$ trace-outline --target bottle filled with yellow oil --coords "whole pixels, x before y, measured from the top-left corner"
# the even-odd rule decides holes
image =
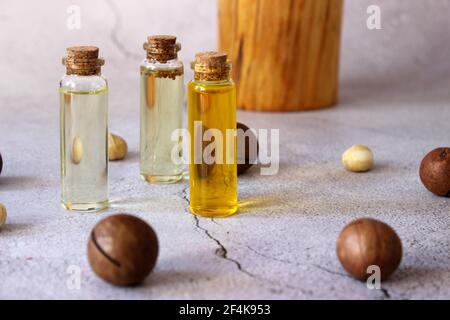
[[[98,211],[108,208],[108,87],[106,79],[101,75],[101,67],[104,63],[103,59],[99,58],[99,49],[95,47],[73,47],[67,49],[67,56],[62,60],[67,70],[60,82],[60,116],[61,170],[61,202],[63,207],[68,210],[79,211]]]
[[[231,216],[238,211],[238,196],[236,146],[236,86],[230,77],[231,65],[226,54],[212,52],[198,53],[192,65],[194,72],[194,79],[188,83],[188,127],[190,135],[190,163],[189,167],[190,185],[190,209],[193,214],[210,218]]]

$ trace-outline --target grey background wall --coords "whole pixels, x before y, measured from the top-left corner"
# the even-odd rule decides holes
[[[139,62],[144,56],[142,45],[147,35],[162,33],[177,34],[183,44],[182,58],[188,63],[197,50],[215,49],[217,29],[217,4],[215,0],[156,0],[142,1],[96,0],[92,1],[82,0],[45,1],[33,2],[21,0],[0,0],[0,75],[9,75],[0,77],[0,97],[15,97],[14,89],[27,90],[36,88],[38,92],[54,92],[55,83],[63,71],[60,63],[65,47],[78,44],[94,44],[100,46],[102,54],[108,61],[104,71],[108,76],[112,86],[123,86],[136,80],[136,69]],[[396,83],[406,81],[422,80],[441,82],[444,77],[448,85],[450,69],[450,43],[448,39],[450,31],[450,0],[346,0],[342,53],[342,82],[363,86]],[[371,4],[378,4],[382,10],[382,30],[369,31],[366,26],[367,8]],[[81,7],[81,30],[70,31],[66,26],[67,9],[72,3]]]
[[[0,0],[0,118],[8,120],[17,112],[21,113],[38,106],[44,112],[55,113],[53,126],[57,129],[58,100],[56,91],[59,79],[65,70],[60,63],[66,47],[74,45],[91,44],[99,46],[106,61],[104,72],[110,83],[110,122],[113,127],[120,127],[123,118],[127,117],[136,123],[135,132],[128,132],[130,136],[138,137],[138,65],[145,56],[142,45],[147,35],[163,33],[177,35],[184,46],[180,56],[187,65],[197,51],[215,49],[217,41],[217,2],[213,0],[153,0],[149,1],[89,0],[36,1],[12,0]],[[345,6],[341,67],[341,106],[375,107],[388,101],[443,102],[450,101],[450,18],[450,0],[347,0]],[[372,4],[380,5],[382,13],[382,30],[369,30],[366,25],[367,7]],[[78,5],[81,10],[81,30],[69,30],[66,25],[69,15],[66,10],[72,5]],[[192,75],[187,66],[187,80]],[[34,119],[26,119],[32,123]]]

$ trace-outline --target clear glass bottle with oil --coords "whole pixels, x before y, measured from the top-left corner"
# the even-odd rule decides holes
[[[61,203],[65,209],[76,211],[99,211],[108,207],[108,90],[107,80],[101,74],[101,67],[104,63],[103,59],[99,58],[99,49],[95,47],[73,47],[67,49],[67,57],[63,58],[63,63],[66,67],[66,73],[60,81],[60,123],[61,177]]]
[[[182,143],[181,139],[174,141],[172,135],[174,131],[183,127],[184,104],[184,68],[182,62],[178,60],[178,52],[181,48],[174,36],[150,36],[144,46],[148,57],[141,63],[141,106],[140,117],[141,121],[140,138],[140,169],[142,179],[150,183],[174,183],[180,181],[183,176],[183,164],[172,159],[174,150],[182,151]]]
[[[237,165],[236,156],[236,86],[230,77],[231,63],[227,60],[227,55],[213,52],[199,53],[192,65],[196,79],[188,83],[188,125],[190,136],[190,164],[189,168],[190,180],[190,206],[191,212],[197,215],[210,218],[219,217],[225,217],[235,214],[238,209]]]

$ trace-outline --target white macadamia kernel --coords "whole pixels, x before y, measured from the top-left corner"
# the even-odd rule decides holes
[[[109,159],[110,161],[114,161],[123,160],[126,156],[128,152],[128,146],[125,140],[121,137],[117,135],[112,134],[108,134],[108,145]]]
[[[342,158],[342,162],[344,166],[348,171],[355,172],[365,172],[369,171],[373,168],[374,164],[374,157],[373,153],[369,147],[362,145],[355,145],[349,149],[343,154]]]

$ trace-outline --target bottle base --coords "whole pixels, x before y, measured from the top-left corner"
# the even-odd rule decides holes
[[[232,208],[228,207],[208,208],[200,207],[196,207],[190,206],[190,212],[195,215],[204,218],[224,218],[232,216],[238,213],[238,207],[234,207]]]
[[[172,184],[180,182],[183,178],[183,174],[176,175],[170,176],[163,176],[147,175],[141,174],[141,178],[146,182],[152,184]]]
[[[61,202],[62,207],[67,210],[69,211],[80,212],[96,212],[104,210],[108,208],[109,208],[109,201],[102,201],[104,202],[90,203],[69,203]]]

